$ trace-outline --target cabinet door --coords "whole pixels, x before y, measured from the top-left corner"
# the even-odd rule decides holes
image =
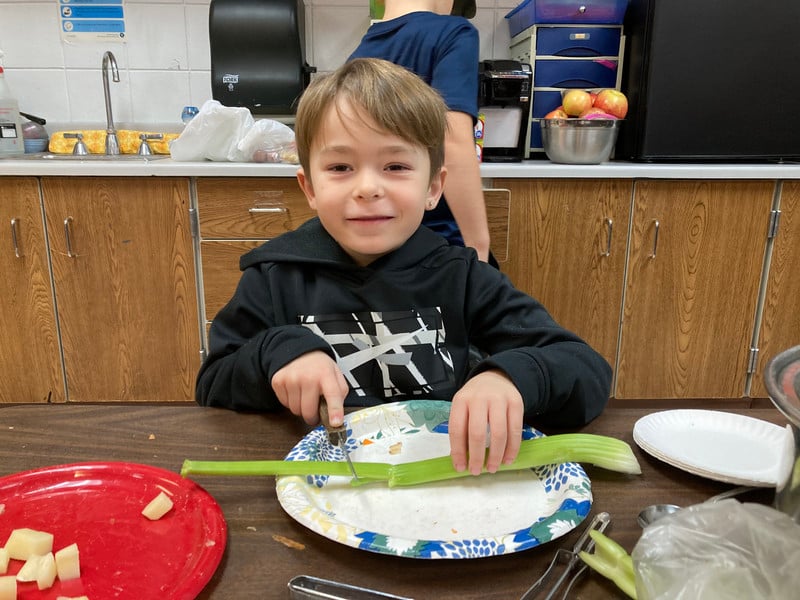
[[[494,186],[511,189],[511,207],[508,260],[500,266],[517,287],[542,302],[559,324],[581,336],[613,365],[615,361],[621,304],[627,229],[632,188],[632,182],[624,180],[543,180],[506,179],[494,181]]]
[[[744,395],[749,350],[754,329],[755,312],[766,243],[767,230],[775,183],[770,181],[640,181],[635,184],[635,192],[619,356],[616,377],[616,398],[736,398]]]
[[[64,383],[61,364],[50,273],[38,181],[31,177],[1,177],[0,182],[0,341],[0,402],[64,402]]]
[[[206,320],[210,322],[218,312],[231,298],[235,291],[242,274],[239,268],[239,261],[242,255],[265,242],[262,241],[241,241],[232,240],[228,241],[203,241],[201,245],[203,282]]]
[[[753,377],[750,396],[758,398],[768,397],[763,378],[768,361],[782,351],[800,344],[800,275],[798,268],[800,261],[800,181],[783,181],[780,199],[781,217],[771,256],[767,279],[766,293],[758,342],[759,355],[755,372]]]
[[[74,401],[116,401],[191,400],[194,396],[194,383],[200,360],[200,340],[192,240],[189,221],[189,187],[187,178],[135,178],[43,177],[42,185],[69,400]]]

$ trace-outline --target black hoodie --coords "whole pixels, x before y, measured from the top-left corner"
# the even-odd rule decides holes
[[[501,272],[478,260],[474,250],[448,245],[445,240],[422,225],[402,247],[363,267],[356,265],[314,217],[296,230],[266,243],[241,257],[240,265],[243,274],[233,297],[214,319],[209,333],[209,354],[198,374],[196,396],[198,404],[254,411],[276,410],[281,407],[269,383],[276,371],[306,352],[321,349],[337,361],[350,387],[346,406],[365,406],[413,398],[449,400],[468,378],[488,369],[501,369],[515,383],[524,401],[526,420],[556,427],[576,427],[588,422],[601,413],[609,397],[611,369],[605,360],[576,335],[558,326],[541,304],[515,288]]]

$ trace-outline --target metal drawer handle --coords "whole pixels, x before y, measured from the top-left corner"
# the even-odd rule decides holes
[[[284,213],[288,212],[286,207],[252,207],[248,209],[248,212],[252,214],[261,213]]]
[[[17,229],[19,221],[20,220],[16,218],[12,218],[10,224],[11,222],[11,231],[12,243],[14,248],[15,258],[21,258],[22,256],[18,241]]]
[[[66,248],[68,257],[73,258],[77,256],[72,250],[71,237],[71,224],[74,219],[70,216],[64,220],[64,229]]]
[[[611,252],[612,243],[613,221],[611,218],[605,218],[605,221],[607,229],[607,242],[606,251],[601,256],[610,256]]]
[[[651,259],[655,259],[656,255],[660,225],[659,221],[656,219],[653,220],[654,228],[654,235],[652,251],[651,255],[648,257]]]

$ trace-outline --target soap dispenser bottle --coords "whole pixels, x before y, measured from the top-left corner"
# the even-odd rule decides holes
[[[5,78],[4,70],[0,66],[0,156],[24,154],[24,143],[22,132],[21,121],[17,101],[13,96]]]

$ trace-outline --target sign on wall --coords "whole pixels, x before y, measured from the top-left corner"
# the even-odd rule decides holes
[[[124,16],[124,0],[58,0],[60,19],[61,36],[63,41],[72,42],[85,41],[122,42],[126,41],[126,36]]]

